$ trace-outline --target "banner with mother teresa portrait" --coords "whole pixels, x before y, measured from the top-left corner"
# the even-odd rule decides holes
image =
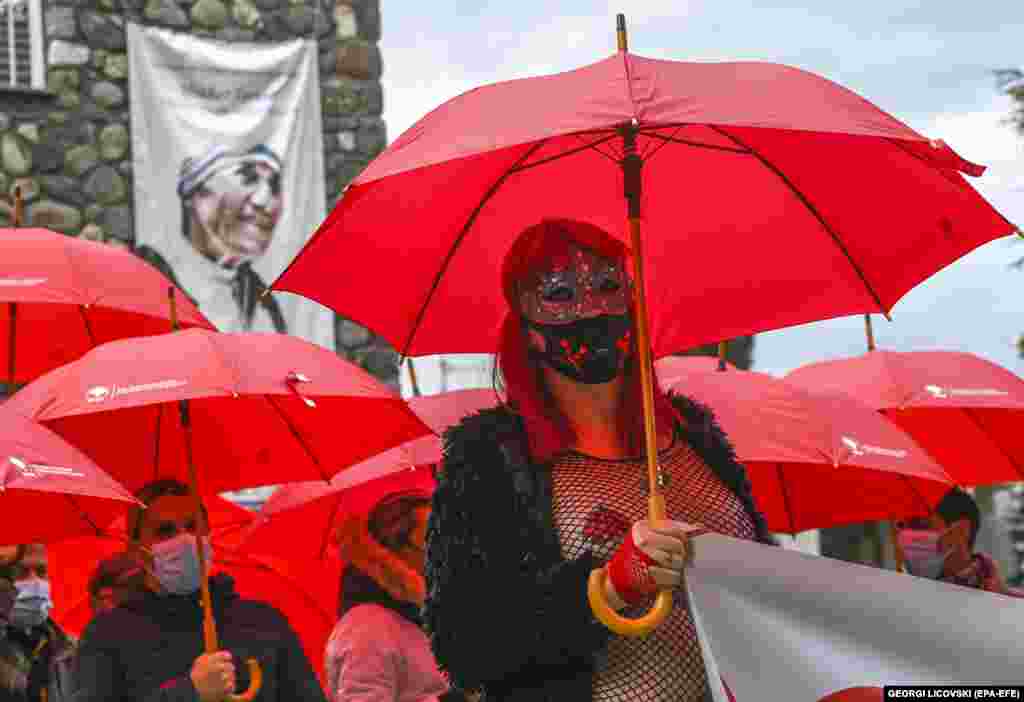
[[[316,42],[299,39],[282,43],[226,42],[129,23],[127,30],[130,79],[136,246],[139,254],[162,271],[195,301],[201,311],[223,332],[250,331],[290,333],[334,350],[333,315],[327,308],[291,294],[262,295],[270,281],[275,279],[304,245],[326,215],[321,116]]]

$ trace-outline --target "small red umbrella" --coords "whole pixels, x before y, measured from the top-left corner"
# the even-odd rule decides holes
[[[455,425],[463,418],[485,409],[493,407],[503,400],[503,395],[492,389],[466,389],[425,396],[414,397],[407,400],[412,411],[433,431],[434,435],[421,438],[408,443],[404,447],[409,461],[416,465],[435,464],[441,461],[441,441],[439,437],[450,427]]]
[[[172,478],[190,483],[188,449],[201,471],[203,495],[298,480],[326,480],[345,467],[430,432],[397,394],[355,365],[322,348],[290,336],[274,334],[226,334],[195,329],[161,335],[113,342],[92,350],[82,358],[34,381],[7,401],[13,408],[43,423],[88,454],[132,491],[155,479]],[[180,401],[187,401],[190,427],[183,426]]]
[[[954,483],[941,467],[904,432],[869,407],[840,394],[807,391],[765,374],[731,369],[718,372],[716,360],[705,358],[675,358],[659,361],[658,371],[674,378],[667,388],[687,395],[711,407],[735,448],[738,460],[747,467],[757,505],[764,511],[770,530],[793,534],[806,530],[876,520],[926,515]]]
[[[83,453],[46,428],[27,419],[5,406],[0,411],[0,513],[2,520],[0,543],[7,545],[30,543],[42,543],[89,534],[99,534],[129,505],[138,505],[137,499]]]
[[[787,382],[806,388],[840,391],[879,411],[909,434],[943,466],[960,486],[974,486],[1024,480],[1024,433],[1020,430],[1024,415],[1024,380],[1004,368],[970,353],[943,351],[898,352],[874,350],[858,357],[808,364],[786,375]]]
[[[157,270],[130,252],[111,246],[67,236],[43,229],[17,228],[0,230],[0,380],[13,384],[27,382],[51,370],[76,359],[95,346],[117,339],[161,333],[170,330],[171,307],[167,295],[172,294],[181,326],[215,329],[194,305]]]
[[[131,542],[123,506],[121,516],[105,527],[102,535],[86,536],[67,540],[51,545],[47,551],[54,598],[53,617],[65,630],[77,635],[83,630],[91,615],[88,597],[88,585],[98,564],[105,559],[126,551]],[[217,548],[232,544],[230,537],[239,531],[240,527],[253,521],[256,514],[218,496],[210,496],[204,501],[208,512],[211,541]]]

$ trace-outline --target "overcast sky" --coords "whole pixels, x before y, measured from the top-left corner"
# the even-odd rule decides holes
[[[391,140],[438,104],[480,84],[571,69],[601,59],[615,50],[614,13],[627,11],[631,51],[644,56],[680,60],[766,60],[794,65],[828,77],[857,92],[927,136],[944,139],[965,158],[990,167],[985,176],[971,181],[1008,219],[1024,227],[1024,141],[1002,123],[1010,103],[996,92],[992,68],[1024,65],[1024,1],[980,0],[975,2],[887,0],[792,2],[717,0],[521,0],[486,2],[463,0],[382,0],[385,114]],[[879,346],[896,350],[943,348],[971,351],[1021,373],[1024,363],[1017,359],[1014,340],[1024,329],[1024,273],[1008,270],[1008,262],[1024,254],[1024,239],[1017,246],[1006,240],[983,247],[915,289],[894,308],[892,324],[878,316],[875,325]],[[862,353],[865,347],[862,318],[846,318],[759,335],[755,355],[755,368],[778,374],[812,360]]]

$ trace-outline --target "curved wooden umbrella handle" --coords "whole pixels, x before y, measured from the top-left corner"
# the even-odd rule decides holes
[[[248,689],[242,693],[229,695],[225,698],[226,702],[251,702],[259,692],[262,686],[263,676],[261,667],[258,661],[254,658],[250,658],[245,661],[249,669],[250,681]]]
[[[593,570],[588,583],[588,598],[595,617],[610,630],[622,636],[637,637],[646,636],[661,624],[671,613],[673,605],[672,591],[660,591],[651,610],[641,617],[633,619],[620,615],[608,604],[605,593],[607,574],[605,568]]]
[[[671,613],[673,606],[673,595],[671,589],[663,590],[658,593],[652,608],[647,614],[635,619],[622,616],[609,605],[606,594],[606,585],[608,576],[606,568],[592,570],[588,583],[588,599],[595,617],[610,630],[620,635],[632,637],[646,636],[661,624]],[[649,499],[649,515],[652,521],[659,521],[665,519],[666,509],[664,495],[654,493]]]

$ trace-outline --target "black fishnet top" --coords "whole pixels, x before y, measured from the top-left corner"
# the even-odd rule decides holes
[[[607,561],[622,542],[632,523],[647,517],[647,471],[644,459],[610,460],[569,452],[555,459],[552,468],[554,518],[565,558],[574,559],[589,549],[602,564]],[[687,594],[680,588],[675,594],[676,605],[668,619],[648,637],[630,638],[613,634],[596,664],[592,699],[596,702],[697,702],[706,699],[707,683],[695,628],[687,606]],[[755,529],[741,502],[716,476],[684,440],[677,436],[670,447],[658,453],[668,483],[664,489],[669,518],[704,526],[713,531],[733,537],[754,539]],[[651,601],[622,612],[634,617],[649,610]]]

